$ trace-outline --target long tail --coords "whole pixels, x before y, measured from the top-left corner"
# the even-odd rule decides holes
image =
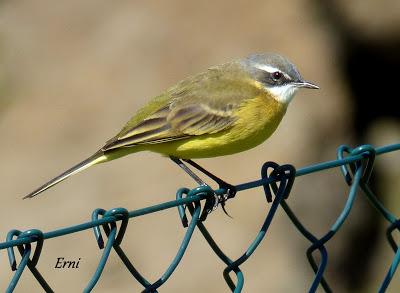
[[[52,179],[48,182],[38,188],[23,198],[24,199],[28,198],[32,198],[46,190],[51,187],[57,184],[71,176],[80,172],[98,163],[105,161],[105,157],[103,151],[100,150],[93,155],[56,177]]]

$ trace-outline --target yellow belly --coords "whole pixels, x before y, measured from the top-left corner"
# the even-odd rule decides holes
[[[145,149],[163,154],[169,156],[188,159],[213,157],[218,156],[227,155],[244,151],[257,146],[271,136],[278,126],[286,111],[286,106],[269,97],[263,96],[258,96],[242,105],[238,111],[238,119],[232,127],[219,133],[194,136],[187,139],[160,144],[148,145]]]

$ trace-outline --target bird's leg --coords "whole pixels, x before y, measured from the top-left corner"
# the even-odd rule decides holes
[[[234,197],[236,193],[236,187],[226,182],[220,178],[210,172],[195,162],[189,159],[184,159],[184,161],[188,163],[195,168],[213,180],[218,184],[220,188],[226,190],[226,197],[225,201],[230,198]]]
[[[179,159],[175,157],[170,156],[170,159],[174,162],[183,170],[193,179],[201,186],[209,186],[198,176],[186,165]],[[214,198],[215,199],[211,200],[207,197],[206,202],[202,213],[199,220],[203,221],[206,219],[207,215],[217,208],[218,205],[220,201],[218,195],[214,193]],[[222,203],[221,206],[223,206]]]
[[[195,168],[213,180],[218,184],[220,189],[224,189],[226,191],[225,192],[221,198],[219,198],[218,202],[220,203],[223,210],[226,215],[232,218],[227,212],[225,208],[226,202],[228,199],[233,198],[236,194],[236,190],[235,186],[231,185],[202,167],[200,165],[189,159],[184,159],[184,161],[188,163]]]
[[[170,159],[174,162],[182,169],[193,179],[198,183],[196,184],[203,185],[208,185],[198,176],[187,166],[179,159],[171,156]]]

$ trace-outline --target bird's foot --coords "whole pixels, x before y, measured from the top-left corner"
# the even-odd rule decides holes
[[[214,192],[213,197],[210,197],[206,199],[203,210],[200,216],[200,221],[205,221],[208,215],[213,211],[217,209],[218,205],[220,200],[218,195]]]
[[[225,208],[226,202],[229,199],[235,197],[237,191],[235,186],[232,185],[221,180],[220,184],[219,182],[220,188],[225,190],[225,192],[219,199],[220,204],[223,211],[228,217],[232,218],[226,210]]]
[[[220,204],[223,211],[228,217],[232,218],[226,210],[225,206],[228,199],[233,198],[236,194],[236,190],[235,186],[232,185],[225,182],[226,181],[219,180],[218,185],[219,183],[219,188],[224,190],[223,194],[218,194],[214,192],[214,197],[206,200],[204,208],[200,218],[201,221],[204,221],[210,213],[216,210],[219,204]]]
[[[237,192],[236,187],[220,179],[216,182],[219,184],[219,188],[224,190],[225,191],[223,194],[223,200],[224,202],[228,200],[229,199],[234,198]]]
[[[218,205],[220,204],[225,214],[232,218],[227,212],[225,208],[226,202],[228,199],[233,198],[236,194],[236,187],[228,183],[216,176],[193,161],[189,159],[182,159],[187,163],[211,179],[218,184],[219,188],[218,193],[214,192],[214,197],[207,198],[200,218],[201,221],[204,221],[211,212],[217,209]],[[186,165],[182,161],[181,159],[170,156],[171,160],[173,161],[182,169],[201,186],[209,186],[205,182]]]

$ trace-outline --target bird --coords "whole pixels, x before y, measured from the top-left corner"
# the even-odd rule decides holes
[[[195,180],[199,184],[205,185],[204,181],[187,166],[185,161],[224,187],[235,188],[196,163],[192,159],[206,158],[229,155],[250,149],[262,143],[272,135],[280,123],[297,91],[301,88],[318,89],[317,85],[304,80],[293,63],[285,57],[275,53],[257,53],[216,66],[182,80],[151,100],[134,114],[117,135],[110,139],[94,154],[28,194],[24,198],[32,198],[64,180],[94,165],[110,161],[132,153],[147,151],[155,152],[170,158]]]

